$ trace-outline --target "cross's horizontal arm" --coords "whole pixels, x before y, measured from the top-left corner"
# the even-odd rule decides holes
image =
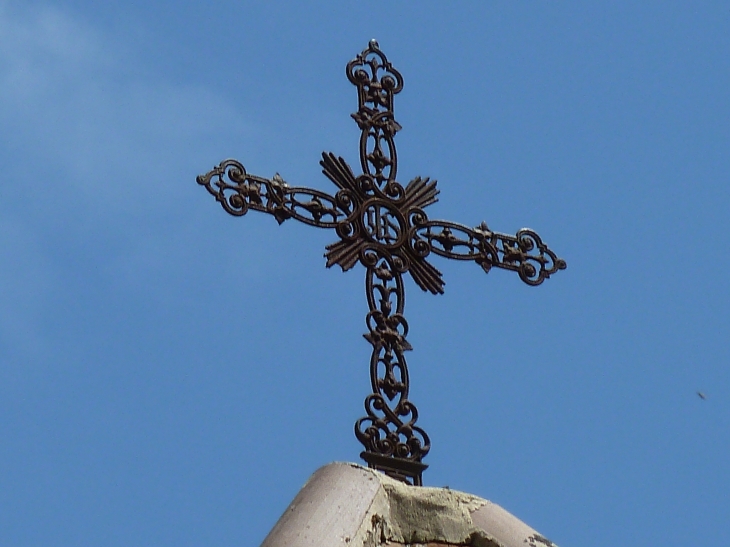
[[[229,159],[222,162],[209,172],[196,178],[197,182],[209,191],[229,214],[243,216],[251,209],[272,214],[279,224],[290,218],[294,218],[307,224],[322,228],[336,228],[338,221],[350,215],[350,205],[320,190],[302,187],[291,187],[277,174],[271,179],[248,174],[242,164],[235,160]]]
[[[514,236],[491,231],[484,222],[474,229],[452,222],[437,220],[425,220],[412,228],[412,244],[417,253],[424,257],[431,252],[440,256],[460,260],[474,260],[486,272],[495,267],[516,271],[524,282],[534,286],[540,284],[558,270],[566,269],[566,262],[558,257],[542,241],[538,234],[529,229],[522,229]]]

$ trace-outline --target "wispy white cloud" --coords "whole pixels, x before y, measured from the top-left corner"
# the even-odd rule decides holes
[[[164,241],[149,241],[153,220],[138,220],[157,207],[179,208],[179,185],[194,185],[193,175],[219,158],[212,150],[225,138],[242,137],[241,113],[207,85],[173,82],[149,70],[139,45],[125,42],[125,38],[107,34],[68,12],[52,6],[26,5],[0,1],[0,143],[0,163],[3,167],[0,188],[0,305],[0,340],[24,354],[43,345],[43,317],[48,314],[48,296],[63,291],[60,270],[74,268],[52,246],[60,240],[73,241],[83,249],[90,234],[101,231],[128,241],[109,245],[105,252],[89,258],[101,271],[123,263],[156,263]],[[111,226],[114,217],[127,219],[125,226]],[[144,245],[138,245],[141,232],[147,237]]]
[[[56,8],[45,6],[22,9],[4,2],[0,4],[0,73],[5,110],[9,105],[6,101],[13,101],[12,107],[30,107],[30,101],[37,100],[44,94],[58,92],[58,83],[86,74],[90,68],[110,67],[110,59],[104,56],[101,37],[90,28],[82,25]]]
[[[185,148],[194,148],[209,129],[224,126],[231,130],[227,120],[241,118],[236,109],[204,85],[175,84],[160,77],[152,77],[144,70],[142,54],[134,45],[104,34],[57,8],[46,6],[23,8],[13,7],[0,3],[0,122],[5,126],[4,131],[28,157],[36,157],[67,171],[69,184],[92,191],[103,200],[105,193],[116,200],[125,195],[130,199],[146,182],[139,176],[120,185],[108,184],[106,191],[101,192],[100,171],[108,178],[112,171],[138,175],[146,167],[163,169],[176,159],[187,156]]]

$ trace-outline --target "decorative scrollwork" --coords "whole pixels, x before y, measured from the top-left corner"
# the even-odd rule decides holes
[[[351,213],[350,205],[345,194],[334,197],[316,189],[291,187],[277,173],[271,180],[248,174],[242,164],[235,160],[230,159],[222,162],[210,172],[197,177],[198,184],[205,186],[228,213],[237,216],[243,216],[251,209],[272,214],[279,224],[290,218],[294,218],[309,225],[325,228],[335,228],[343,217],[347,217]]]
[[[473,229],[460,224],[438,220],[431,221],[424,218],[420,220],[412,230],[412,246],[419,249],[420,254],[425,257],[431,252],[444,257],[460,260],[473,260],[487,272],[493,267],[516,271],[524,282],[530,285],[538,285],[558,270],[567,268],[565,261],[559,258],[545,245],[534,231],[527,229],[522,229],[514,236],[490,231],[485,222]]]
[[[567,265],[566,261],[557,257],[555,253],[544,244],[538,234],[532,230],[525,228],[518,231],[515,236],[488,231],[484,222],[476,229],[483,232],[496,250],[499,260],[492,265],[497,267],[517,272],[520,278],[529,285],[535,286],[539,285],[557,271],[566,269]]]
[[[426,466],[420,462],[430,449],[430,440],[425,431],[415,425],[418,415],[416,407],[408,400],[409,382],[408,370],[404,352],[413,349],[407,339],[408,325],[403,315],[405,297],[402,277],[391,258],[368,249],[366,283],[367,297],[370,310],[366,318],[369,332],[364,335],[373,347],[370,365],[371,387],[373,392],[365,400],[366,415],[355,423],[355,435],[366,449],[361,455],[371,465],[397,478],[421,485],[421,475]]]
[[[358,89],[358,111],[352,115],[361,131],[360,158],[362,174],[356,175],[344,159],[331,153],[323,153],[320,163],[323,173],[338,189],[334,197],[317,189],[289,186],[278,174],[269,179],[248,174],[242,164],[235,160],[227,160],[197,180],[232,215],[243,216],[251,209],[272,214],[280,224],[290,218],[321,228],[333,228],[340,239],[326,247],[326,267],[338,265],[346,272],[360,262],[366,270],[366,290],[368,306],[366,338],[373,348],[370,362],[371,394],[365,398],[366,415],[355,423],[355,435],[365,448],[361,455],[370,466],[409,483],[420,485],[426,465],[422,461],[430,449],[430,439],[416,423],[419,412],[408,398],[409,378],[404,352],[413,349],[407,340],[408,324],[404,316],[405,296],[403,277],[407,272],[422,290],[436,294],[444,293],[443,275],[426,259],[432,254],[458,260],[475,261],[487,273],[493,267],[516,271],[525,283],[537,286],[558,270],[565,269],[566,263],[552,252],[534,231],[525,228],[512,236],[491,231],[485,223],[473,228],[447,221],[429,220],[425,209],[437,201],[436,181],[416,176],[405,187],[396,181],[397,159],[394,136],[401,128],[393,114],[393,97],[403,89],[403,79],[373,40],[346,68],[348,78]]]
[[[394,68],[380,49],[377,41],[373,39],[363,51],[347,64],[346,73],[348,78],[358,89],[358,101],[360,107],[369,104],[381,107],[387,110],[393,110],[393,96],[399,93],[403,88],[403,79],[399,71]]]
[[[409,182],[405,188],[395,182],[388,184],[384,190],[371,184],[372,177],[365,174],[356,178],[345,160],[330,153],[324,154],[320,163],[324,173],[340,190],[350,196],[355,208],[353,214],[349,216],[337,230],[342,239],[326,247],[327,266],[339,265],[345,271],[350,270],[359,261],[368,266],[361,258],[366,248],[374,248],[390,256],[404,267],[421,288],[434,294],[443,293],[443,281],[441,273],[433,266],[413,247],[408,237],[413,219],[426,219],[423,209],[437,201],[438,190],[435,181],[418,177]]]
[[[403,89],[403,80],[401,74],[395,69],[379,48],[377,41],[371,40],[367,48],[348,64],[346,70],[348,78],[358,89],[358,111],[351,115],[361,129],[360,150],[360,159],[363,172],[373,177],[378,186],[395,181],[397,173],[397,157],[394,136],[401,128],[393,116],[393,97]]]

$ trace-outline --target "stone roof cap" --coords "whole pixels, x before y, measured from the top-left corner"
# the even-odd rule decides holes
[[[463,546],[484,547],[558,547],[501,507],[483,498],[446,488],[415,487],[394,480],[379,472],[352,463],[332,463],[317,470],[298,494],[264,541],[261,547],[449,547]]]

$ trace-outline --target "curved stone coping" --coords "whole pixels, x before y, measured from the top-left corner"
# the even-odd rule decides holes
[[[266,538],[261,547],[439,547],[462,546],[485,547],[558,547],[501,507],[480,497],[446,488],[414,487],[394,480],[379,472],[352,463],[332,463],[316,471],[295,498]]]

